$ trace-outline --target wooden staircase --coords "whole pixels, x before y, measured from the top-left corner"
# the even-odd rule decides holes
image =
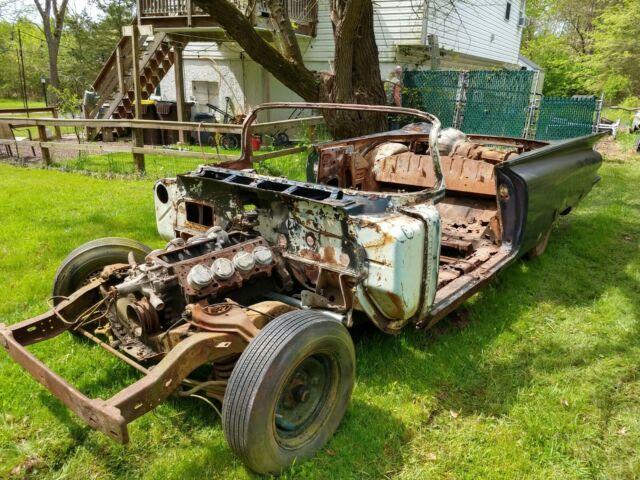
[[[99,118],[130,119],[135,117],[135,89],[133,81],[134,69],[133,60],[133,45],[134,37],[138,44],[139,58],[137,59],[141,90],[141,100],[148,100],[169,70],[175,63],[175,52],[166,33],[147,30],[139,36],[123,35],[119,41],[117,46],[92,84],[93,89],[97,95],[97,104],[85,113],[88,118]],[[109,107],[101,112],[101,107],[107,103]]]
[[[137,0],[137,16],[132,25],[124,27],[123,35],[91,86],[97,97],[95,105],[85,105],[85,118],[126,119],[136,118],[135,103],[149,99],[171,67],[176,65],[176,99],[178,106],[178,120],[182,121],[185,115],[184,106],[184,96],[182,48],[190,41],[232,42],[222,28],[209,16],[190,0]],[[290,18],[297,26],[296,34],[314,37],[318,14],[317,0],[287,0],[285,4]],[[273,42],[272,22],[269,11],[264,1],[258,0],[251,19],[263,38]],[[232,0],[241,11],[246,11],[248,0]],[[134,82],[134,76],[139,76],[139,82]],[[179,41],[172,35],[179,35]],[[136,90],[140,98],[136,99]]]

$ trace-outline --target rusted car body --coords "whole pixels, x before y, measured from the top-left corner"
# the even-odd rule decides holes
[[[91,426],[122,442],[128,442],[127,424],[152,409],[171,394],[208,396],[223,403],[223,427],[232,449],[257,472],[277,472],[295,460],[312,455],[332,434],[346,410],[353,382],[353,347],[336,328],[350,328],[356,321],[369,320],[385,333],[397,334],[408,325],[425,328],[442,319],[510,263],[526,253],[540,254],[546,245],[553,221],[572,210],[597,181],[601,157],[594,149],[598,134],[554,144],[519,139],[475,136],[450,131],[444,146],[437,118],[423,112],[401,108],[351,105],[282,103],[259,106],[244,122],[242,158],[232,163],[200,166],[197,170],[157,182],[154,188],[157,230],[169,243],[165,249],[149,252],[120,245],[108,264],[94,263],[92,274],[76,278],[73,291],[61,291],[60,283],[83,265],[78,258],[114,242],[84,248],[62,266],[57,277],[57,304],[49,312],[16,325],[0,326],[0,343],[12,357]],[[410,116],[420,121],[395,131],[315,145],[310,150],[306,182],[256,174],[248,132],[260,110],[294,108],[364,111]],[[89,399],[36,359],[25,347],[68,330],[83,334],[144,373],[144,377],[109,400]],[[317,333],[301,334],[299,343],[287,344],[302,324]],[[211,366],[205,378],[192,378],[192,372],[203,365]],[[301,352],[287,371],[282,359]],[[247,397],[263,399],[258,406]],[[272,404],[264,399],[275,394]]]

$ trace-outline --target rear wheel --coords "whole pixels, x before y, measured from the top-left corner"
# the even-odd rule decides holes
[[[276,135],[273,144],[276,147],[283,147],[289,145],[290,141],[289,137],[288,136],[285,132],[281,132],[277,134]]]
[[[74,250],[65,258],[55,274],[53,285],[53,294],[55,303],[59,303],[62,298],[70,295],[88,282],[102,271],[105,266],[118,263],[127,263],[129,252],[133,252],[136,262],[142,262],[151,249],[142,243],[130,239],[114,237],[107,237],[85,243]]]
[[[223,134],[220,140],[221,145],[225,150],[229,150],[236,149],[239,147],[239,141],[235,134]]]
[[[240,357],[229,380],[223,403],[223,429],[229,445],[250,469],[262,474],[279,473],[293,463],[313,456],[333,435],[348,408],[355,377],[355,351],[350,335],[342,324],[321,314],[307,311],[294,311],[282,315],[269,323],[248,346]]]

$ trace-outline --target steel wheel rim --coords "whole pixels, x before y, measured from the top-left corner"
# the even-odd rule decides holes
[[[274,431],[277,442],[284,448],[298,448],[315,436],[322,426],[334,403],[339,382],[339,371],[336,360],[330,355],[326,353],[315,353],[301,361],[284,382],[277,400],[274,413]]]

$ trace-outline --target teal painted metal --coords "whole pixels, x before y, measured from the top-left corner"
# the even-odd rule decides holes
[[[443,127],[450,127],[455,125],[455,117],[461,71],[405,71],[403,77],[403,106],[414,108],[431,113],[440,119]]]
[[[535,72],[531,71],[517,71],[497,70],[495,71],[471,71],[467,73],[466,88],[466,100],[464,108],[464,115],[461,128],[465,133],[514,137],[524,136],[531,97],[532,88]]]
[[[539,114],[536,129],[535,138],[541,140],[556,140],[573,138],[591,134],[593,130],[597,108],[597,101],[595,97],[543,97],[540,103]]]
[[[527,71],[494,70],[488,71],[440,71],[404,71],[403,105],[432,113],[440,119],[443,127],[459,128],[466,133],[498,136],[536,138],[542,140],[556,140],[573,138],[591,134],[597,119],[598,101],[593,97],[541,97],[539,109],[532,94],[537,72]]]

